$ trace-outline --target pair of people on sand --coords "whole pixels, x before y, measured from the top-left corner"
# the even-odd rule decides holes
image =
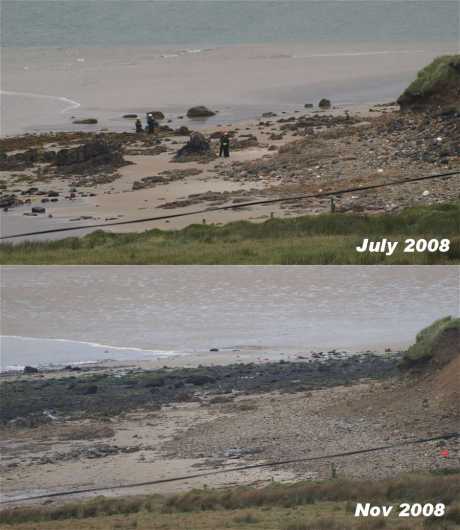
[[[147,113],[147,124],[145,130],[148,134],[152,134],[156,131],[155,130],[159,125],[151,113]],[[137,118],[135,124],[135,128],[137,133],[141,133],[144,132],[144,128],[142,124],[141,118]]]

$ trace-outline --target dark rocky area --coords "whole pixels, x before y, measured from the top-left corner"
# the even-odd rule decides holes
[[[120,144],[115,142],[111,142],[102,137],[97,137],[92,141],[73,148],[63,149],[56,152],[54,165],[61,171],[82,172],[95,167],[108,166],[115,169],[129,163],[124,160]]]
[[[101,167],[102,166],[109,166],[114,169],[129,163],[123,158],[121,143],[110,139],[103,135],[97,135],[80,145],[56,150],[51,149],[47,150],[36,148],[31,148],[21,152],[9,155],[4,152],[0,152],[0,171],[19,171],[31,168],[37,163],[50,164],[46,171],[51,171],[55,169],[68,172],[79,172]]]
[[[40,373],[12,381],[4,380],[1,384],[0,423],[6,424],[11,423],[31,426],[50,421],[50,416],[67,417],[111,416],[141,407],[153,408],[170,403],[199,400],[205,395],[222,396],[233,393],[253,394],[272,391],[289,392],[305,391],[311,389],[350,384],[362,379],[379,379],[395,375],[399,371],[398,364],[399,355],[393,354],[378,355],[368,354],[348,356],[334,350],[327,354],[315,353],[311,361],[287,362],[283,361],[260,364],[240,364],[191,368],[162,369],[149,371],[133,370],[122,370],[96,373],[93,369],[83,369],[76,375],[45,377]]]

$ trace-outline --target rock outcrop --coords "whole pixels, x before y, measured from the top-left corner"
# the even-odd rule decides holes
[[[123,157],[120,144],[115,142],[111,142],[97,136],[95,139],[77,147],[73,148],[62,149],[56,152],[55,159],[55,165],[62,170],[68,170],[76,172],[91,169],[95,167],[106,166],[110,166],[110,168],[117,168],[127,164]]]

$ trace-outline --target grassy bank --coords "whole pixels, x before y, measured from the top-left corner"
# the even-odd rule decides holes
[[[460,264],[460,201],[453,204],[444,204],[411,208],[396,214],[384,214],[368,216],[347,214],[330,214],[301,216],[294,219],[272,219],[263,223],[235,222],[224,225],[192,225],[181,230],[173,231],[151,230],[140,233],[116,234],[98,231],[81,238],[72,237],[53,242],[26,242],[18,244],[4,243],[0,245],[0,264],[205,264],[424,264]],[[450,250],[445,253],[416,252],[403,253],[404,242],[407,237],[418,238],[451,238]],[[363,237],[378,240],[384,237],[400,242],[396,251],[391,257],[380,253],[358,253],[354,248],[362,243]]]
[[[66,530],[93,529],[103,530],[122,529],[170,529],[185,528],[189,530],[232,529],[297,530],[400,529],[419,530],[428,528],[448,530],[457,528],[460,523],[460,470],[447,473],[429,473],[405,475],[387,480],[355,480],[339,479],[321,482],[301,482],[283,485],[275,483],[264,488],[242,487],[219,490],[205,489],[168,497],[159,495],[118,498],[99,497],[89,501],[34,507],[21,507],[4,510],[0,514],[5,528],[15,528],[19,530],[46,529]],[[437,503],[442,502],[447,505],[446,515],[441,518],[397,518],[399,502]],[[358,519],[354,517],[356,502],[371,502],[377,504],[395,505],[394,512],[389,519],[381,518]]]
[[[444,106],[452,103],[454,107],[458,110],[459,107],[458,102],[460,79],[460,54],[455,55],[445,55],[437,58],[424,68],[418,72],[416,79],[411,83],[401,96],[398,101],[402,107],[416,107],[421,105],[434,104]]]
[[[444,364],[457,354],[459,348],[460,326],[460,319],[455,319],[449,316],[438,320],[433,323],[419,332],[416,337],[416,342],[406,352],[403,359],[403,365],[408,367],[413,366],[418,366],[422,364],[426,364],[431,361],[435,361],[439,365]]]

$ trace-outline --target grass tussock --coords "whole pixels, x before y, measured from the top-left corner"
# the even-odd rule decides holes
[[[172,231],[150,230],[140,233],[116,234],[100,230],[81,238],[71,237],[57,241],[39,242],[6,243],[0,244],[0,264],[77,264],[169,264],[363,264],[435,264],[460,263],[460,201],[452,204],[443,204],[411,208],[396,214],[363,215],[339,214],[308,215],[289,219],[271,219],[261,223],[242,221],[219,225],[191,225],[181,230]],[[449,252],[427,252],[403,253],[404,239],[409,238],[450,238],[451,242]],[[377,240],[384,237],[400,241],[396,252],[391,256],[375,253],[358,253],[355,249],[365,237]]]
[[[244,487],[220,490],[195,490],[168,498],[164,506],[163,511],[177,511],[186,512],[190,511],[223,509],[227,510],[244,509],[263,506],[270,506],[291,507],[322,502],[353,502],[364,499],[369,502],[395,501],[399,499],[404,499],[408,502],[412,501],[427,502],[441,498],[446,502],[451,502],[460,495],[459,473],[450,475],[438,475],[434,474],[424,475],[406,475],[396,479],[375,481],[371,480],[361,480],[341,479],[332,481],[314,482],[299,482],[291,485],[275,484],[259,489]]]
[[[85,529],[102,530],[176,530],[181,527],[190,530],[214,530],[218,529],[251,530],[375,530],[383,529],[400,530],[455,530],[460,520],[460,469],[446,473],[428,473],[405,475],[394,479],[380,480],[334,480],[322,482],[302,482],[291,484],[273,484],[264,488],[242,487],[215,490],[207,488],[169,497],[157,495],[120,498],[98,497],[88,501],[43,506],[10,508],[0,513],[3,527],[18,530],[81,530]],[[393,504],[397,508],[400,502],[441,502],[448,505],[446,516],[441,519],[419,518],[401,521],[396,515],[389,519],[380,517],[370,519],[354,518],[355,501]]]

